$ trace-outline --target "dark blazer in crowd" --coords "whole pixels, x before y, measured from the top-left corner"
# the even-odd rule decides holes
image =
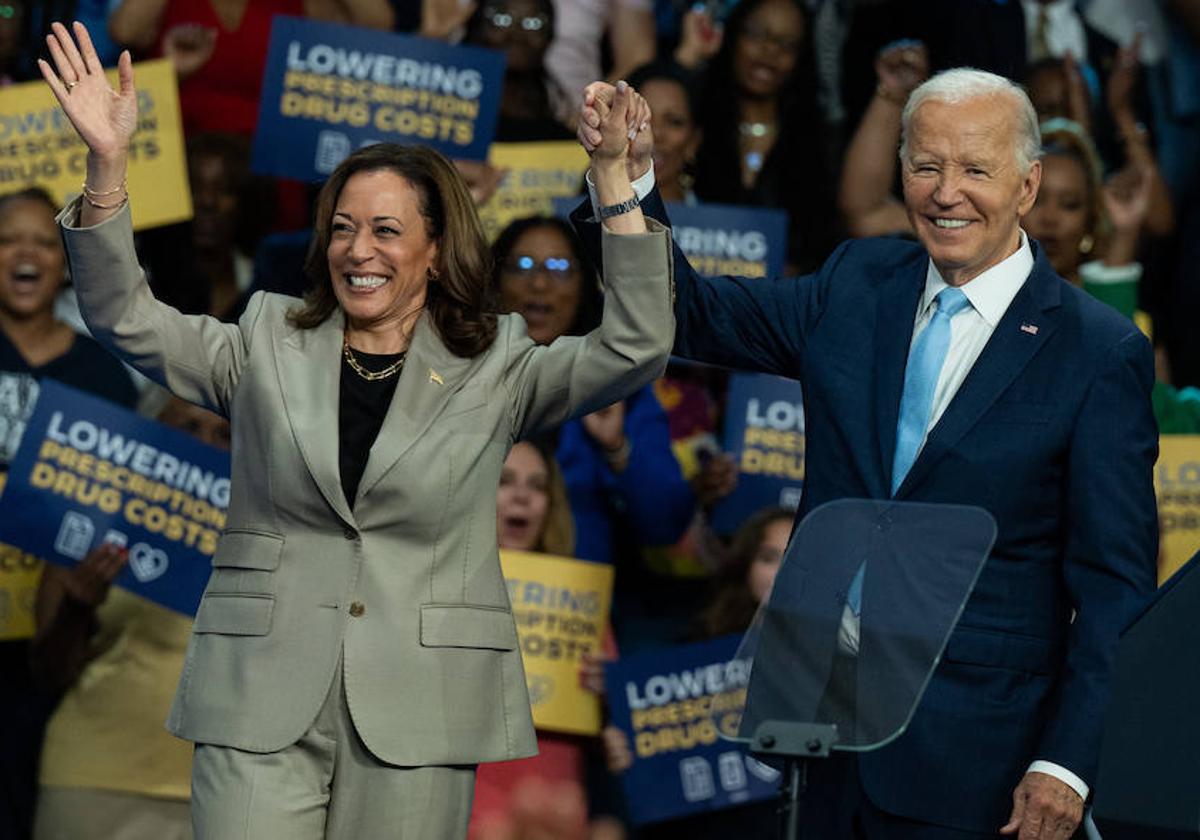
[[[1008,820],[1013,791],[1033,760],[1053,761],[1093,785],[1115,642],[1154,589],[1158,528],[1152,478],[1158,440],[1149,397],[1154,377],[1151,347],[1132,322],[1060,279],[1034,243],[1036,264],[894,496],[899,501],[976,505],[989,511],[998,523],[998,538],[906,734],[885,748],[858,756],[857,768],[865,793],[880,810],[909,819],[991,834]],[[915,316],[930,258],[919,244],[892,240],[855,240],[841,245],[817,273],[796,279],[701,278],[677,250],[676,354],[713,364],[798,378],[805,389],[807,479],[798,518],[823,503],[842,498],[889,499],[898,412]],[[649,216],[666,220],[657,190],[642,203]],[[597,234],[582,208],[574,217],[594,245]],[[875,597],[870,574],[863,593],[864,607]]]

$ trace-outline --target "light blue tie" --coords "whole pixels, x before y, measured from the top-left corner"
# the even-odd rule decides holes
[[[913,343],[906,366],[903,392],[900,404],[890,493],[894,496],[917,458],[925,438],[932,409],[935,390],[950,344],[952,318],[971,304],[960,288],[946,287],[935,297],[936,308],[930,321]],[[864,569],[860,566],[847,594],[847,603],[856,616],[861,613],[861,599]]]

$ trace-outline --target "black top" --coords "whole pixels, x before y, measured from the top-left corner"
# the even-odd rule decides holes
[[[372,446],[380,430],[394,394],[400,371],[382,380],[369,381],[358,374],[343,357],[339,392],[339,469],[342,486],[348,504],[353,509],[358,488]],[[398,360],[404,354],[372,354],[354,350],[354,355],[362,368],[372,372],[381,371]]]
[[[0,329],[0,472],[6,471],[19,443],[21,432],[33,411],[38,391],[36,381],[46,377],[90,393],[127,408],[136,408],[138,394],[128,373],[120,362],[89,337],[78,334],[68,352],[41,366],[31,367],[4,332]]]

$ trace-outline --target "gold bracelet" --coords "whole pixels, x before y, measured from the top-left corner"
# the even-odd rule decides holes
[[[92,197],[84,192],[83,198],[89,205],[96,209],[107,210],[116,209],[121,207],[128,202],[128,194],[123,195],[121,199],[114,203],[110,203],[106,204],[95,201]]]
[[[102,197],[115,194],[126,189],[127,182],[124,178],[120,184],[108,191],[97,191],[90,188],[86,181],[82,183],[82,191],[85,196]]]

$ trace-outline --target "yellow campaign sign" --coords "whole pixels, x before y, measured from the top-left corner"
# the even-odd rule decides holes
[[[135,230],[183,221],[193,216],[186,166],[177,85],[171,61],[162,58],[134,65],[138,97],[138,127],[130,144],[128,184]],[[37,186],[45,189],[62,205],[79,195],[86,172],[86,148],[43,80],[0,88],[0,194]],[[110,81],[116,87],[116,70],[106,71]]]
[[[1200,435],[1165,435],[1160,438],[1160,454],[1155,470],[1155,481],[1161,533],[1158,582],[1164,582],[1200,549]]]
[[[500,558],[518,631],[535,726],[540,729],[586,735],[599,734],[601,724],[600,697],[581,687],[579,673],[583,654],[599,652],[608,622],[614,572],[611,566],[549,555],[514,551],[500,551]]]
[[[13,546],[0,543],[0,641],[28,638],[35,634],[34,607],[43,565],[40,559]],[[0,495],[2,495],[6,474],[0,474]]]
[[[583,177],[589,165],[589,156],[575,140],[531,143],[493,143],[489,151],[489,163],[498,169],[508,170],[495,194],[479,211],[487,238],[491,242],[513,220],[535,215],[554,215],[553,199],[577,196],[583,184]]]

